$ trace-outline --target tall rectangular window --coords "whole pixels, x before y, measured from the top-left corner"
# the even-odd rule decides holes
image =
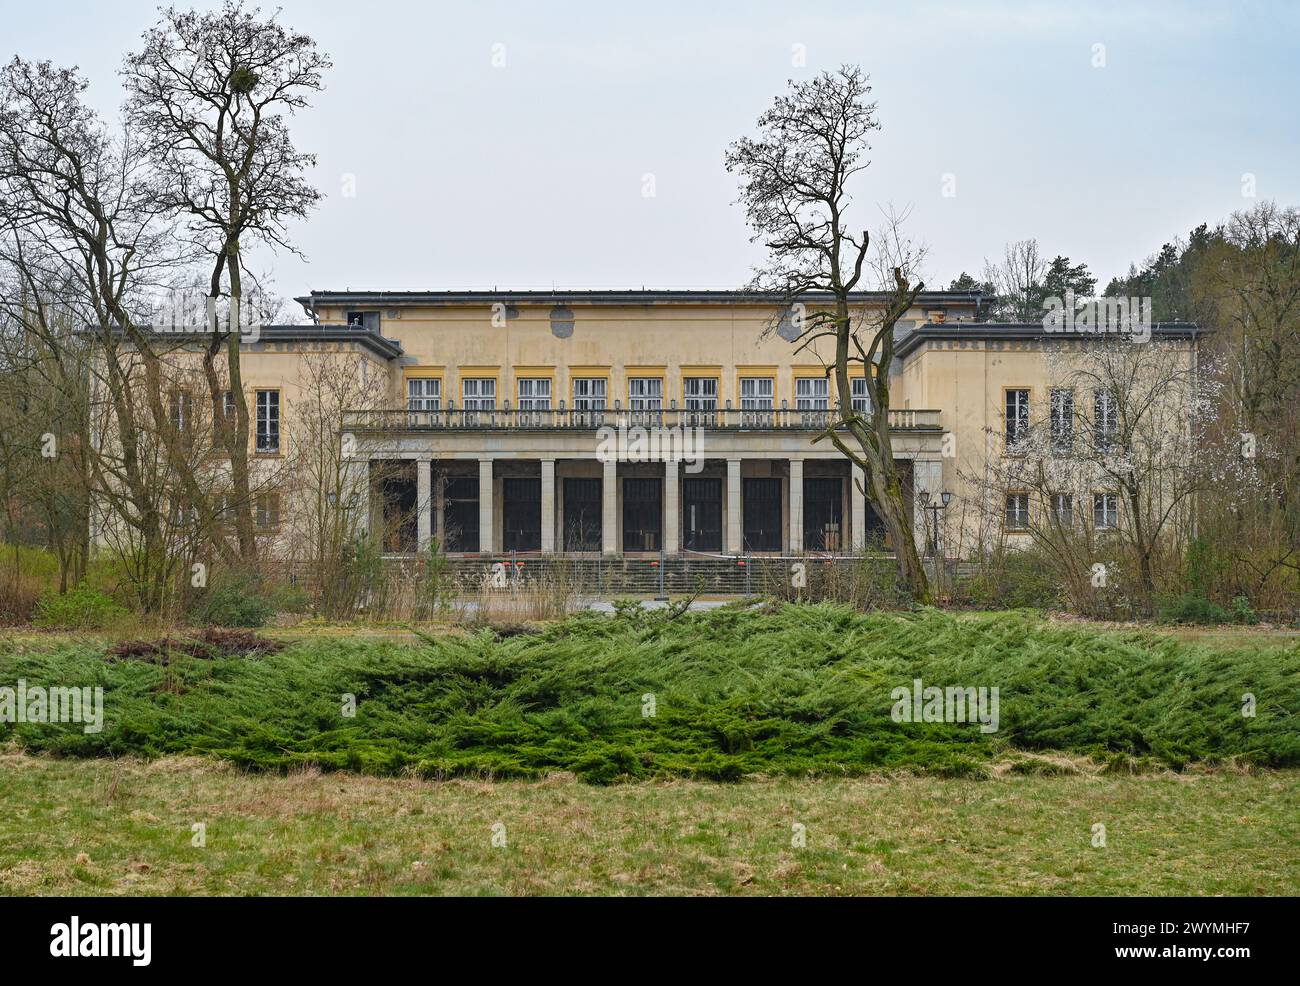
[[[1008,389],[1005,393],[1005,402],[1004,417],[1006,446],[1011,447],[1027,438],[1029,427],[1029,403],[1030,391],[1026,389]]]
[[[1112,392],[1102,389],[1094,391],[1094,426],[1097,446],[1100,451],[1109,451],[1114,447],[1118,433],[1117,403]]]
[[[797,378],[796,383],[796,409],[801,410],[829,410],[829,380],[823,376],[816,378]]]
[[[1022,492],[1007,494],[1005,501],[1005,529],[1019,531],[1028,529],[1029,523],[1029,494]]]
[[[579,411],[605,410],[607,395],[607,380],[603,378],[574,378],[573,383],[573,408]]]
[[[716,378],[689,377],[684,379],[684,396],[686,409],[696,411],[711,411],[717,409],[717,402],[718,382]]]
[[[741,405],[741,410],[772,410],[774,406],[774,380],[770,377],[746,377],[740,379]]]
[[[1093,493],[1094,527],[1098,530],[1107,530],[1116,528],[1118,524],[1118,498],[1116,493],[1110,492]]]
[[[408,411],[435,411],[440,410],[441,387],[441,380],[437,378],[407,378],[407,389]]]
[[[631,410],[662,410],[662,402],[663,382],[661,378],[639,378],[635,377],[629,379],[629,406]]]
[[[520,410],[549,410],[551,406],[552,381],[548,378],[520,378],[518,382],[518,406]]]
[[[1051,495],[1051,507],[1053,519],[1061,528],[1068,529],[1073,527],[1073,517],[1074,507],[1072,494],[1064,493],[1056,493]]]
[[[1050,391],[1050,436],[1053,450],[1059,453],[1066,452],[1073,446],[1074,435],[1074,420],[1075,408],[1073,391],[1065,388],[1057,388]]]
[[[172,427],[178,432],[182,439],[187,441],[193,436],[189,434],[193,424],[193,400],[191,394],[183,390],[173,390],[169,397],[169,419]]]
[[[280,494],[276,492],[267,492],[257,496],[255,503],[255,523],[258,528],[264,530],[271,530],[279,527],[280,521]]]
[[[280,452],[280,392],[276,390],[257,390],[255,394],[256,408],[256,452],[264,454],[275,454]]]
[[[462,398],[463,408],[468,411],[479,410],[495,410],[496,402],[496,378],[464,378],[462,382]]]
[[[871,411],[871,400],[866,377],[856,377],[851,380],[851,395],[853,411],[861,413]]]

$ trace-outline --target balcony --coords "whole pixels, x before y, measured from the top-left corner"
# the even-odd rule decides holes
[[[603,427],[690,428],[736,432],[750,431],[821,432],[831,425],[834,411],[783,408],[762,410],[724,408],[704,411],[683,409],[637,410],[615,409],[593,410],[573,409],[523,410],[507,407],[491,410],[468,410],[452,407],[436,410],[380,409],[355,409],[343,411],[343,430],[363,433],[493,431],[594,431]],[[898,409],[889,411],[890,429],[902,432],[942,432],[939,410]]]

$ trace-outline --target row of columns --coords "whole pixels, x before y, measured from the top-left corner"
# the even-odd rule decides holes
[[[741,554],[743,547],[741,493],[741,458],[726,459],[726,526],[723,550],[729,554]],[[679,462],[665,463],[663,495],[664,513],[663,537],[666,555],[677,555],[680,538]],[[603,462],[602,503],[602,552],[606,555],[618,554],[617,461]],[[422,553],[429,549],[434,533],[431,461],[426,457],[417,461],[417,549]],[[555,552],[555,458],[542,458],[541,462],[541,552]],[[803,459],[789,460],[789,542],[791,552],[803,551]],[[493,459],[479,459],[479,532],[481,544],[492,545],[494,532]],[[851,469],[850,491],[852,551],[861,551],[865,543],[866,503],[863,469],[855,465]],[[937,490],[941,479],[941,463],[916,462],[915,485],[921,497],[924,490]],[[918,524],[924,524],[923,511],[917,506]]]

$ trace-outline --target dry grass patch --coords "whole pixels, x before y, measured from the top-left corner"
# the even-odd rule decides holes
[[[1071,758],[1041,758],[1075,768],[1050,775],[1004,771],[992,780],[881,776],[825,780],[783,779],[724,785],[680,780],[596,788],[560,774],[538,782],[378,778],[303,770],[283,776],[248,774],[196,757],[92,762],[35,757],[12,750],[0,755],[0,892],[15,894],[745,894],[1293,894],[1300,891],[1299,773],[1226,771],[1138,776],[1102,775]],[[1107,825],[1107,847],[1091,846],[1092,825]],[[191,845],[196,821],[206,825],[206,845]],[[792,845],[793,824],[805,826],[806,846]],[[506,845],[493,847],[493,826],[500,823]]]

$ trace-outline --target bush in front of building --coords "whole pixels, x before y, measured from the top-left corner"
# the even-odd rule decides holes
[[[955,598],[974,608],[988,610],[1013,609],[1033,609],[1043,611],[1062,608],[1063,602],[1061,580],[1051,559],[1042,557],[1043,553],[1034,547],[1021,550],[1004,550],[981,559],[974,574],[961,582],[954,594]]]
[[[307,607],[307,594],[297,587],[279,583],[259,574],[234,570],[222,570],[214,574],[208,586],[193,595],[187,615],[191,622],[203,626],[245,627],[252,628],[264,626],[280,612],[300,612]]]
[[[38,626],[62,629],[95,630],[108,628],[126,616],[128,612],[109,595],[95,588],[82,584],[62,595],[54,589],[47,589],[37,602],[34,621]]]

